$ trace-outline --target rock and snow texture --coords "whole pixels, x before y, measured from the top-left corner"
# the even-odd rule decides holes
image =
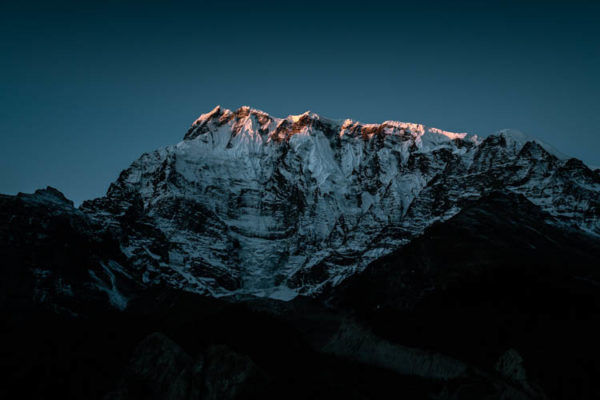
[[[136,272],[146,284],[163,282],[178,288],[214,295],[247,294],[289,299],[299,294],[316,294],[326,285],[335,285],[377,258],[410,241],[435,222],[451,218],[467,202],[498,189],[520,193],[547,212],[552,222],[600,235],[600,175],[575,159],[568,159],[549,146],[514,131],[502,131],[484,139],[463,133],[453,133],[417,124],[388,121],[380,124],[328,120],[310,112],[281,119],[247,107],[232,111],[218,107],[196,120],[182,142],[140,156],[110,187],[105,197],[84,203],[80,209],[106,228],[122,237],[122,249],[136,267]]]

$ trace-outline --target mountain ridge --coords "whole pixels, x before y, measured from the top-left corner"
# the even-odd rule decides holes
[[[316,114],[307,113],[281,120],[240,109],[236,118],[219,109],[199,121],[182,142],[143,155],[120,174],[104,196],[76,206],[52,186],[32,194],[0,195],[0,287],[0,308],[8,318],[3,323],[3,364],[10,373],[0,391],[19,390],[34,397],[52,392],[67,398],[131,399],[144,397],[213,398],[217,390],[222,398],[306,398],[315,393],[330,393],[333,398],[359,391],[367,398],[388,398],[391,392],[414,398],[464,399],[598,398],[598,282],[600,174],[576,159],[560,159],[538,142],[509,131],[477,141],[468,136],[443,134],[417,124],[324,123]]]
[[[436,221],[444,221],[459,212],[463,205],[491,191],[504,190],[522,194],[550,215],[552,222],[584,230],[593,235],[600,235],[600,177],[577,159],[563,159],[542,143],[509,130],[481,139],[475,135],[453,133],[417,124],[388,121],[381,124],[364,124],[350,120],[334,121],[309,112],[280,119],[246,106],[233,111],[218,106],[195,121],[180,143],[143,154],[112,183],[105,197],[85,202],[79,208],[100,225],[123,238],[123,248],[146,283],[164,281],[177,287],[213,295],[250,294],[288,299],[300,294],[315,294],[361,270],[373,260],[409,242]],[[132,217],[128,223],[122,222],[125,215]]]

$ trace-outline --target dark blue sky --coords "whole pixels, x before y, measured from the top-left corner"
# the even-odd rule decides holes
[[[53,185],[77,202],[102,195],[121,170],[143,152],[180,141],[194,118],[219,104],[232,109],[246,104],[278,116],[301,113],[308,109],[328,117],[377,122],[390,119],[422,123],[448,130],[488,134],[503,128],[515,128],[539,138],[592,165],[600,165],[600,6],[594,1],[445,2],[419,1],[402,4],[372,1],[235,2],[115,1],[1,4],[0,8],[0,193],[15,193]]]

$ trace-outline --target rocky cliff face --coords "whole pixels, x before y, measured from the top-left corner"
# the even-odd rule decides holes
[[[40,302],[61,315],[75,315],[95,309],[115,308],[121,310],[125,308],[130,297],[144,287],[127,271],[133,269],[125,255],[121,252],[119,241],[96,225],[82,212],[75,208],[58,190],[49,187],[37,191],[33,194],[20,194],[16,196],[0,195],[0,257],[2,264],[0,271],[0,307],[16,308],[22,311],[35,308]]]
[[[83,203],[81,209],[94,223],[120,237],[121,249],[133,267],[130,272],[146,285],[161,284],[214,296],[245,294],[290,299],[298,294],[315,295],[356,273],[372,261],[410,242],[435,222],[447,220],[476,199],[496,190],[521,194],[543,211],[545,221],[600,236],[600,175],[575,159],[568,159],[549,146],[513,131],[503,131],[483,139],[462,133],[452,133],[415,124],[388,121],[381,124],[363,124],[349,120],[333,121],[309,112],[281,119],[247,107],[232,111],[218,107],[196,121],[180,143],[140,156],[110,187],[105,197]]]

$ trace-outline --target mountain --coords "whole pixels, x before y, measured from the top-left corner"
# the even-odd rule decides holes
[[[333,398],[386,399],[392,396],[414,399],[592,399],[600,397],[600,290],[600,172],[516,131],[502,131],[484,138],[401,122],[374,124],[328,120],[310,112],[280,119],[246,107],[233,111],[217,108],[197,119],[180,143],[140,156],[110,187],[105,197],[84,202],[79,208],[51,186],[31,194],[0,195],[0,398],[131,399],[228,399]]]
[[[545,218],[552,224],[580,229],[593,235],[600,235],[600,176],[578,160],[565,158],[551,147],[515,131],[502,131],[486,138],[444,131],[415,124],[389,121],[377,124],[330,120],[309,112],[281,119],[247,107],[232,111],[218,107],[197,119],[180,143],[142,155],[112,183],[105,197],[82,203],[80,210],[94,222],[120,238],[121,248],[135,269],[130,271],[146,284],[165,283],[174,287],[214,296],[255,295],[289,300],[298,294],[315,295],[365,268],[370,262],[410,242],[435,222],[449,219],[474,200],[498,190],[522,194],[548,214]]]
[[[37,191],[33,194],[19,194],[15,196],[0,195],[0,258],[2,262],[2,275],[0,281],[0,299],[3,307],[25,310],[35,309],[35,304],[42,303],[59,313],[76,316],[94,309],[116,308],[122,310],[127,306],[128,296],[143,288],[128,271],[131,267],[116,238],[104,233],[82,212],[74,207],[73,203],[57,190],[50,187]]]

